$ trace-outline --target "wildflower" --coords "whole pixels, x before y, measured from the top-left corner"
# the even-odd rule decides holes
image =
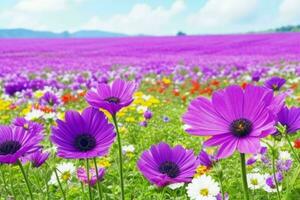
[[[27,133],[24,129],[20,127],[0,126],[0,163],[14,164],[15,163],[22,157],[28,154],[32,153],[40,148],[39,143],[42,141],[43,137],[42,135],[32,131]]]
[[[32,164],[33,167],[37,168],[44,164],[47,159],[49,158],[50,154],[49,152],[42,152],[42,150],[38,150],[40,151],[37,151],[29,155],[28,158]]]
[[[113,82],[111,86],[107,84],[99,84],[97,88],[97,92],[93,91],[88,91],[85,98],[88,103],[92,106],[98,109],[101,108],[106,110],[110,112],[111,115],[115,115],[118,111],[132,103],[133,101],[132,95],[136,89],[136,84],[135,84],[131,82],[126,82],[120,79],[118,79]]]
[[[57,155],[64,158],[79,159],[88,158],[92,158],[105,155],[108,151],[114,141],[116,135],[114,131],[112,126],[105,117],[103,113],[96,109],[90,107],[85,109],[81,115],[77,112],[71,110],[66,112],[65,121],[57,120],[57,127],[52,127],[52,131],[51,140],[58,148]]]
[[[268,88],[272,89],[274,91],[279,91],[281,88],[286,82],[286,80],[285,79],[280,77],[275,76],[273,77],[272,77],[266,81],[265,82],[265,86]]]
[[[138,168],[143,175],[152,183],[157,185],[158,187],[162,187],[170,184],[182,182],[189,182],[192,178],[195,172],[196,166],[196,158],[192,150],[185,150],[182,146],[178,145],[172,148],[167,144],[162,142],[158,144],[151,146],[150,150],[144,151],[137,163]]]
[[[299,129],[300,131],[300,108],[292,107],[291,108],[283,107],[277,115],[278,121],[280,124],[286,127],[286,132],[287,134],[291,134],[296,133]]]
[[[150,110],[146,110],[144,113],[144,118],[148,120],[152,118],[153,115],[151,111]]]
[[[256,173],[250,173],[248,174],[247,175],[247,179],[249,184],[249,188],[253,190],[259,189],[263,188],[263,187],[265,183],[265,178],[262,174]]]
[[[63,163],[58,165],[56,169],[59,179],[60,180],[65,182],[69,182],[74,174],[76,169],[75,170],[75,166],[71,163],[69,162],[67,163]],[[55,173],[56,172],[53,172],[50,179],[49,184],[53,185],[57,185],[58,184],[57,179]]]
[[[99,168],[98,171],[98,177],[94,168],[90,168],[89,171],[89,180],[88,178],[86,169],[85,169],[81,167],[77,169],[77,178],[82,182],[86,184],[90,184],[88,185],[93,186],[98,182],[96,181],[101,181],[103,178],[105,173],[105,169],[103,168]]]
[[[193,200],[211,200],[216,199],[216,198],[220,191],[220,188],[217,182],[213,180],[211,176],[203,175],[197,178],[194,178],[190,184],[188,184],[187,189],[187,193],[190,199]]]
[[[203,146],[214,146],[221,145],[216,156],[218,158],[224,158],[233,154],[236,149],[242,153],[249,153],[254,154],[259,152],[261,146],[260,143],[260,139],[267,136],[275,131],[274,126],[275,122],[273,110],[269,107],[273,101],[273,92],[263,87],[248,85],[244,90],[238,86],[231,86],[213,93],[211,102],[204,98],[200,97],[192,101],[187,111],[183,117],[183,121],[190,127],[186,131],[192,135],[209,136],[213,136],[205,142]]]

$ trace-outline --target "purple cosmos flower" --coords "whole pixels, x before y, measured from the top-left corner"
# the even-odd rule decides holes
[[[211,168],[216,160],[214,157],[214,156],[208,154],[206,151],[202,150],[201,151],[198,156],[198,160],[200,165],[207,166],[205,167]]]
[[[24,118],[19,117],[15,119],[13,123],[14,126],[22,127],[25,131],[29,131],[33,132],[37,134],[40,134],[43,130],[43,125],[39,124],[39,123],[28,120],[27,120]]]
[[[275,131],[274,126],[275,122],[273,108],[271,110],[270,108],[273,101],[273,92],[265,87],[248,85],[244,90],[239,86],[233,85],[221,90],[214,92],[210,101],[203,97],[199,97],[191,102],[187,111],[183,117],[183,120],[188,128],[185,130],[192,135],[207,136],[213,136],[205,142],[203,146],[214,146],[221,145],[216,156],[218,159],[227,157],[233,154],[236,149],[240,152],[254,154],[258,153],[261,147],[259,139],[267,136]]]
[[[97,183],[97,181],[102,181],[105,174],[105,168],[99,168],[98,171],[98,178],[97,175],[96,170],[94,168],[90,168],[89,171],[89,178],[90,180],[88,182],[87,170],[81,167],[77,169],[77,176],[80,181],[86,184],[90,184],[88,185],[93,186]]]
[[[46,92],[39,100],[39,103],[42,105],[47,105],[51,106],[58,105],[59,103],[59,101],[56,95],[50,92]]]
[[[273,77],[269,78],[271,79],[266,80],[264,84],[266,87],[271,89],[275,91],[279,91],[281,87],[285,84],[286,80],[285,79],[280,77],[275,76]]]
[[[299,129],[300,131],[300,108],[292,107],[290,109],[286,107],[283,107],[280,112],[279,112],[277,116],[278,120],[278,122],[285,126],[286,126],[286,133],[291,134],[296,133]]]
[[[163,142],[151,146],[150,150],[144,151],[139,160],[137,164],[138,168],[141,172],[151,183],[155,184],[159,187],[165,186],[169,184],[191,181],[196,169],[197,165],[197,161],[192,150],[185,150],[182,146],[178,145],[172,148],[167,144]]]
[[[153,114],[150,110],[146,110],[144,113],[144,118],[148,120],[152,118]]]
[[[102,83],[98,85],[97,90],[96,92],[91,90],[87,92],[86,97],[86,101],[92,106],[98,109],[101,108],[106,110],[110,112],[112,116],[113,115],[114,115],[122,108],[127,106],[133,102],[133,93],[135,92],[136,88],[136,84],[132,82],[126,82],[120,79],[118,79],[113,82],[111,86],[107,84]]]
[[[42,152],[42,150],[38,150],[40,151],[37,151],[29,155],[28,154],[28,159],[32,164],[33,167],[37,168],[44,164],[47,159],[49,158],[50,154],[49,152]]]
[[[260,73],[256,71],[257,72],[253,72],[251,76],[253,82],[258,82],[260,80],[261,74]]]
[[[110,124],[104,114],[100,111],[94,108],[90,107],[85,109],[81,115],[77,112],[71,110],[66,112],[65,117],[65,121],[57,120],[57,127],[52,127],[52,131],[51,140],[58,148],[58,156],[65,158],[75,159],[92,158],[105,155],[114,141],[116,135],[114,131],[114,127]]]
[[[4,126],[0,126],[0,163],[14,164],[15,163],[22,157],[33,152],[38,150],[40,148],[39,144],[43,138],[44,137],[40,134],[36,134],[35,132],[27,132],[22,128],[18,127]]]

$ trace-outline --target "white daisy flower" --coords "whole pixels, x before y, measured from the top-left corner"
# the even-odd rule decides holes
[[[168,187],[173,190],[177,189],[183,186],[184,186],[184,182],[180,182],[182,183],[177,183],[169,184]]]
[[[247,174],[247,177],[248,187],[253,190],[260,189],[265,185],[265,179],[264,175],[257,173],[251,173]]]
[[[123,154],[129,153],[133,153],[135,150],[134,146],[132,145],[125,145],[127,146],[123,146],[122,149]]]
[[[73,164],[69,162],[70,163],[63,163],[58,165],[56,170],[60,180],[65,182],[70,181],[70,178],[71,180],[73,174],[74,174],[76,169],[74,165]],[[53,172],[50,179],[49,184],[56,185],[58,184],[57,179],[55,173],[56,172]]]
[[[279,160],[285,161],[288,160],[292,160],[291,155],[288,151],[280,151],[279,154]]]
[[[202,176],[195,178],[192,181],[187,187],[187,193],[190,199],[195,200],[214,200],[217,198],[216,197],[220,191],[220,188],[217,182],[214,181],[211,176],[203,175]]]
[[[33,120],[38,119],[44,115],[44,112],[40,110],[34,109],[32,110],[30,111],[32,112],[27,113],[25,117],[26,120]]]

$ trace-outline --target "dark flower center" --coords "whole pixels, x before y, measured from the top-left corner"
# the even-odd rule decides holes
[[[77,136],[75,140],[75,145],[78,150],[84,152],[92,150],[96,145],[96,141],[94,137],[88,134],[83,134],[78,136]]]
[[[252,130],[252,122],[247,119],[243,118],[242,118],[233,121],[230,126],[230,131],[237,137],[244,137],[250,134]]]
[[[272,88],[274,91],[278,91],[279,90],[279,86],[276,84],[274,84],[273,83]]]
[[[0,155],[4,155],[13,154],[17,152],[21,147],[21,144],[19,142],[15,141],[6,141],[0,144]]]
[[[107,98],[104,100],[110,103],[119,104],[120,103],[120,99],[116,97],[111,97]]]
[[[161,164],[160,164],[159,168],[159,172],[163,174],[167,174],[170,178],[175,178],[179,175],[180,171],[178,165],[173,162],[167,161],[165,162]]]

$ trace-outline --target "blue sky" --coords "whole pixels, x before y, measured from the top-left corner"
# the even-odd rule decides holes
[[[300,0],[150,0],[58,0],[0,0],[0,28],[29,28],[39,30],[49,30],[57,32],[67,30],[71,32],[84,29],[110,31],[131,34],[167,35],[174,34],[180,30],[190,34],[208,34],[239,33],[243,32],[264,30],[290,24],[300,24]]]

